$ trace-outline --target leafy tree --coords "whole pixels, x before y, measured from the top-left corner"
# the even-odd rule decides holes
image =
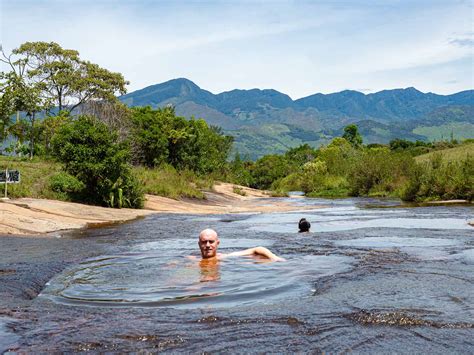
[[[188,129],[184,131],[178,128],[178,132],[184,132],[177,142],[173,135],[169,145],[170,157],[169,162],[179,169],[183,169],[187,168],[202,174],[210,173],[223,168],[232,145],[233,138],[228,136],[224,136],[220,128],[213,126],[208,126],[206,122],[202,119],[192,119],[181,121],[187,123]]]
[[[68,112],[62,111],[56,116],[48,116],[43,119],[38,125],[38,142],[41,143],[43,152],[47,155],[51,154],[51,142],[54,135],[58,132],[61,127],[72,120]]]
[[[15,110],[17,113],[16,125],[20,122],[20,111],[26,112],[25,117],[29,123],[28,132],[29,148],[30,158],[33,157],[36,135],[35,128],[36,114],[50,107],[50,101],[41,96],[41,90],[40,85],[29,80],[28,75],[28,59],[12,59],[12,55],[8,56],[4,53],[2,48],[0,48],[2,55],[0,61],[6,64],[10,67],[10,72],[0,72],[0,114],[2,117],[2,124],[3,132],[1,135],[3,139],[10,133],[7,130],[8,126],[12,124],[10,117]]]
[[[229,181],[236,184],[247,186],[251,186],[253,182],[252,176],[250,172],[253,166],[253,162],[246,160],[242,160],[239,153],[237,152],[234,157],[234,158],[229,164],[230,175],[228,178]]]
[[[48,101],[60,111],[65,110],[70,112],[79,106],[92,100],[116,101],[116,93],[124,94],[126,90],[124,86],[128,84],[120,73],[113,73],[97,65],[80,59],[78,51],[63,48],[55,42],[27,42],[13,50],[10,56],[4,55],[4,61],[12,67],[17,66],[21,67],[21,77],[27,80],[39,90],[42,100]],[[18,57],[13,60],[13,56]],[[15,74],[18,75],[18,69]]]
[[[289,164],[285,157],[280,155],[267,155],[257,160],[253,167],[251,172],[254,182],[252,187],[261,188],[265,189],[270,187],[275,181],[288,175],[291,171]]]
[[[149,167],[153,167],[158,166],[163,163],[167,162],[169,154],[168,147],[168,139],[171,129],[174,116],[174,111],[167,108],[154,110],[148,106],[146,107],[136,107],[132,109],[133,137],[134,150],[135,156],[133,160]],[[175,131],[176,140],[177,142],[179,134]],[[184,132],[182,136],[184,139]]]
[[[80,199],[85,202],[114,207],[129,207],[138,208],[143,206],[143,195],[137,181],[131,173],[131,167],[128,162],[130,151],[126,143],[118,141],[118,136],[115,132],[111,132],[105,124],[90,116],[79,116],[78,119],[64,124],[54,136],[52,142],[53,153],[64,166],[65,171],[76,178],[86,187],[78,193]]]
[[[359,147],[361,146],[363,141],[358,129],[357,125],[353,124],[352,124],[350,125],[349,125],[344,128],[344,132],[342,138],[346,139],[353,147]]]
[[[412,142],[404,139],[397,138],[390,141],[389,145],[391,150],[403,150],[415,146],[415,143]]]
[[[315,150],[307,144],[304,144],[297,147],[291,149],[286,152],[285,156],[289,163],[293,165],[295,169],[300,168],[305,164],[315,159],[317,154]]]
[[[216,127],[209,127],[203,119],[195,119],[187,120],[183,117],[176,116],[173,107],[161,108],[154,110],[149,107],[142,107],[132,109],[133,114],[132,118],[133,126],[132,140],[135,145],[135,161],[152,167],[167,163],[180,170],[187,169],[200,173],[209,173],[223,168],[232,144],[232,138],[223,135],[220,129]]]
[[[332,141],[328,146],[320,148],[318,154],[318,158],[326,163],[327,168],[329,173],[333,175],[339,175],[344,176],[348,173],[356,155],[357,155],[357,151],[346,139],[339,137],[335,137]]]

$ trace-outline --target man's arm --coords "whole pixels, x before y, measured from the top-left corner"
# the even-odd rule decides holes
[[[256,248],[251,248],[241,251],[230,253],[225,256],[244,256],[259,255],[267,258],[271,260],[272,261],[286,261],[285,259],[278,256],[273,253],[268,249],[264,247],[254,247]]]

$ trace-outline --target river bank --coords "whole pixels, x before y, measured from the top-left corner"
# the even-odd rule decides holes
[[[205,192],[206,200],[190,199],[177,200],[153,195],[146,195],[145,208],[140,210],[132,209],[115,209],[54,200],[26,198],[4,200],[0,205],[0,235],[37,236],[57,236],[60,231],[108,225],[132,220],[156,213],[216,214],[237,213],[282,212],[307,209],[307,207],[297,206],[286,199],[270,198],[268,194],[263,191],[226,183],[215,184],[213,190]],[[312,209],[320,207],[315,205]]]

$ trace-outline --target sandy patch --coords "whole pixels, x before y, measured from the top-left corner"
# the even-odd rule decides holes
[[[288,199],[269,198],[266,192],[245,187],[238,188],[246,194],[243,196],[233,191],[235,185],[226,183],[215,184],[213,191],[206,193],[206,200],[188,199],[177,200],[151,195],[146,195],[145,209],[140,210],[132,209],[115,209],[44,199],[22,198],[0,202],[0,235],[42,235],[63,230],[79,229],[91,226],[99,226],[131,220],[155,213],[211,214],[241,213],[248,212],[281,212],[308,209],[307,206],[297,206]]]

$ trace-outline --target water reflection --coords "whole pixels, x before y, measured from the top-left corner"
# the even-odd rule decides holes
[[[256,352],[281,351],[306,352],[431,353],[472,353],[474,349],[474,248],[474,229],[465,222],[472,218],[473,207],[465,206],[407,208],[391,201],[363,200],[314,200],[298,198],[298,205],[323,204],[327,208],[289,213],[222,215],[210,217],[162,215],[149,217],[135,223],[89,232],[88,238],[101,238],[102,243],[111,243],[107,254],[75,265],[55,278],[35,302],[53,311],[41,314],[43,319],[28,330],[29,344],[45,352],[55,348],[55,339],[63,340],[62,347],[73,339],[81,347],[65,347],[70,350],[85,349],[92,343],[96,351],[143,349],[150,352],[159,349],[177,352],[241,352],[249,347]],[[222,253],[230,252],[258,245],[266,246],[289,261],[282,263],[262,263],[252,258],[234,258],[212,263],[188,259],[189,255],[198,256],[197,239],[199,231],[207,227],[215,228],[220,234]],[[312,222],[312,234],[297,234],[297,222],[302,216]],[[78,328],[73,320],[87,318],[88,327]],[[44,335],[58,328],[60,336],[51,339]],[[219,340],[213,343],[207,341],[210,331]]]
[[[330,275],[350,269],[352,258],[344,256],[327,255],[305,256],[282,263],[273,263],[257,258],[246,257],[217,260],[202,260],[183,257],[179,260],[164,257],[151,250],[147,253],[131,253],[92,259],[83,263],[52,280],[41,296],[63,303],[76,304],[119,306],[151,306],[198,307],[209,303],[209,297],[213,298],[213,307],[229,307],[241,304],[258,303],[287,298],[311,296],[311,279]]]
[[[220,280],[220,265],[219,267],[220,262],[218,259],[212,258],[214,259],[204,259],[199,261],[200,273],[200,282],[207,282],[216,281]]]

